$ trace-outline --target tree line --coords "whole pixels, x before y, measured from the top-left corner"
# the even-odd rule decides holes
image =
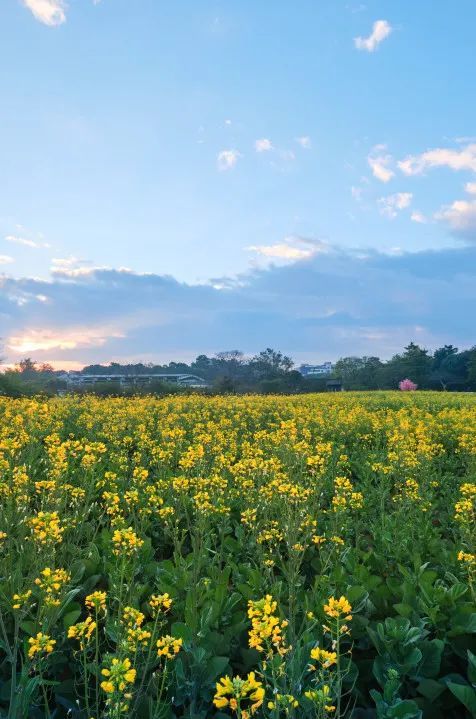
[[[453,345],[445,345],[432,353],[412,342],[403,351],[385,362],[374,356],[354,357],[346,357],[339,359],[334,368],[334,374],[340,378],[345,388],[351,390],[396,389],[402,379],[408,378],[417,385],[419,389],[455,391],[476,391],[476,347],[461,351]]]
[[[125,375],[158,374],[157,379],[142,389],[125,390],[113,382],[100,382],[89,388],[75,391],[89,391],[98,394],[117,394],[129,391],[162,394],[188,391],[160,380],[160,374],[174,373],[188,373],[195,374],[207,381],[210,393],[297,393],[327,391],[330,380],[348,390],[397,389],[402,379],[409,379],[421,389],[449,391],[476,391],[476,347],[461,351],[453,345],[445,345],[432,353],[412,342],[386,362],[375,356],[348,356],[337,360],[332,375],[317,377],[303,376],[294,366],[293,359],[277,350],[268,348],[249,358],[238,350],[220,352],[212,357],[202,354],[189,364],[181,362],[172,362],[162,365],[150,363],[123,364],[117,363],[88,365],[81,370],[82,374]],[[18,396],[38,394],[54,394],[67,388],[61,372],[46,364],[40,364],[28,357],[0,375],[0,394]]]

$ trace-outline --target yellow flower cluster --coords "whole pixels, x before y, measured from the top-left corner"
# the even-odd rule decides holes
[[[352,607],[348,600],[343,595],[338,599],[331,597],[328,601],[328,603],[324,605],[324,612],[329,617],[337,619],[343,619],[346,621],[352,620]]]
[[[13,596],[13,601],[12,608],[15,610],[19,610],[23,609],[32,594],[32,590],[28,590],[22,593],[15,593]]]
[[[183,638],[176,638],[169,635],[165,635],[157,640],[157,655],[166,659],[174,659],[181,649],[183,644]]]
[[[460,524],[468,526],[470,525],[474,525],[476,521],[476,484],[468,483],[464,483],[460,488],[460,493],[461,499],[455,504],[455,518]]]
[[[141,646],[147,646],[152,635],[150,631],[142,628],[145,616],[142,612],[132,607],[126,606],[123,611],[122,623],[126,628],[126,643],[129,651],[134,652]]]
[[[239,676],[231,678],[228,676],[222,677],[216,685],[216,692],[213,701],[216,708],[221,709],[228,707],[243,719],[247,719],[256,712],[263,703],[265,691],[261,682],[257,680],[255,672],[250,672],[244,680]]]
[[[288,651],[283,633],[289,623],[285,620],[280,620],[276,614],[277,610],[277,603],[270,594],[262,599],[258,601],[249,600],[248,604],[248,616],[251,621],[251,628],[249,632],[249,646],[260,652],[264,652],[268,657],[275,652],[283,656]]]
[[[77,639],[80,643],[80,648],[83,650],[90,639],[97,626],[96,622],[92,620],[92,618],[88,616],[85,621],[76,624],[69,627],[67,636],[70,638]]]
[[[361,492],[356,492],[350,480],[346,477],[336,477],[334,483],[335,493],[332,501],[332,505],[334,512],[338,512],[348,509],[361,509],[363,505],[363,496]]]
[[[160,613],[165,613],[169,611],[172,605],[172,600],[167,592],[161,595],[152,595],[149,601],[149,606],[153,617]]]
[[[85,606],[89,609],[94,609],[97,611],[106,611],[106,602],[107,596],[106,592],[102,591],[96,591],[86,596],[85,601]]]
[[[330,703],[332,701],[331,692],[329,685],[323,685],[322,688],[309,690],[305,692],[305,697],[311,701],[316,707],[321,708],[327,713],[331,714],[336,710],[336,706]]]
[[[41,657],[41,655],[47,655],[53,652],[56,641],[52,639],[49,635],[40,632],[34,637],[30,637],[28,641],[29,645],[28,655],[30,659],[35,658],[35,656]]]
[[[127,556],[131,556],[139,550],[143,546],[144,541],[138,537],[131,527],[123,529],[116,529],[113,533],[112,539],[113,545],[113,551],[115,555]]]
[[[128,698],[124,693],[126,689],[129,690],[130,685],[134,684],[136,677],[136,669],[132,667],[131,662],[129,658],[120,659],[114,656],[110,662],[109,666],[102,669],[101,673],[106,679],[101,682],[101,687],[106,694],[112,694],[116,692],[123,694]]]
[[[311,650],[311,659],[319,663],[323,668],[327,669],[336,663],[337,657],[337,653],[327,651],[318,647],[316,647]],[[311,665],[312,670],[316,668],[315,666]]]
[[[63,569],[52,570],[51,568],[47,567],[40,573],[40,577],[35,579],[35,583],[43,594],[45,605],[49,607],[60,606],[60,595],[66,584],[70,581],[71,577],[67,571]]]
[[[32,529],[34,539],[42,545],[47,545],[61,542],[62,541],[64,529],[61,524],[58,512],[47,512],[41,511],[35,516],[30,519],[30,525]]]

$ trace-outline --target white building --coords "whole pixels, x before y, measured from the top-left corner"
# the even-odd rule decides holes
[[[329,361],[319,365],[303,364],[300,366],[298,371],[305,377],[317,377],[329,375],[333,372],[333,363]]]
[[[145,386],[153,382],[163,382],[175,384],[185,387],[199,388],[203,388],[208,386],[207,382],[197,375],[186,373],[173,373],[131,374],[84,374],[72,371],[62,374],[59,378],[65,380],[69,387],[81,387],[92,386],[98,383],[114,383],[126,387],[136,387]]]

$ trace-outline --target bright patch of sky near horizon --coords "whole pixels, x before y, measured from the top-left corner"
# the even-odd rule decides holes
[[[475,2],[392,1],[310,0],[257,3],[250,0],[165,1],[161,0],[3,0],[0,9],[0,156],[2,160],[0,194],[0,271],[13,278],[50,278],[50,267],[77,267],[76,257],[95,267],[130,268],[133,272],[169,275],[188,284],[241,275],[273,263],[305,263],[318,258],[323,246],[401,253],[457,248],[476,239],[476,198],[470,187],[476,172]]]

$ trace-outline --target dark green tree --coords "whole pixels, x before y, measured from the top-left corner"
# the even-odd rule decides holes
[[[279,351],[268,348],[254,356],[249,363],[252,371],[258,379],[274,379],[291,370],[294,364],[291,358]]]

